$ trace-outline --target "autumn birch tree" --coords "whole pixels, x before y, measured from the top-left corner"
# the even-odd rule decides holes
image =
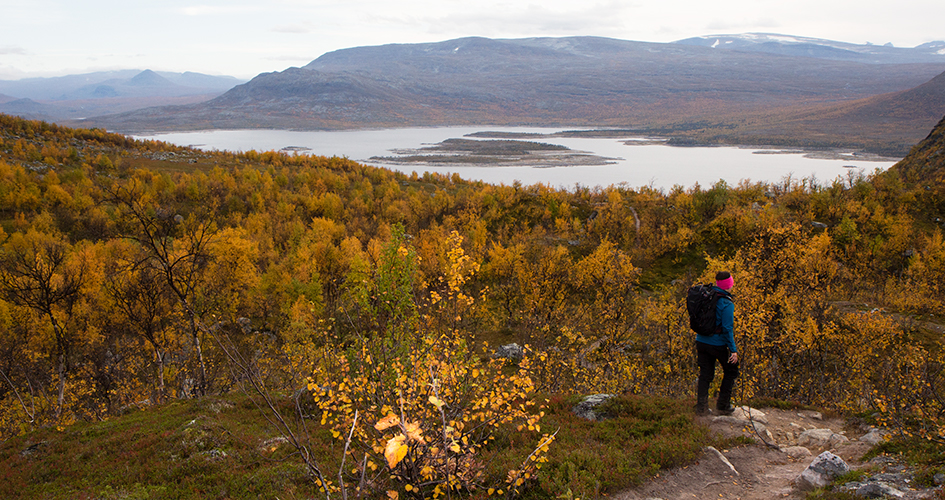
[[[112,200],[120,209],[127,225],[124,236],[140,244],[144,254],[135,265],[150,267],[158,273],[166,286],[181,308],[187,320],[192,343],[198,362],[197,389],[201,394],[207,390],[207,372],[201,342],[201,333],[206,330],[195,300],[200,283],[205,277],[205,272],[210,258],[209,249],[215,233],[214,223],[199,220],[192,214],[187,219],[171,210],[147,205],[147,193],[138,185],[133,183],[126,187],[116,186],[110,190]]]
[[[55,418],[61,418],[65,396],[67,375],[71,368],[72,357],[76,342],[74,329],[71,324],[74,308],[79,300],[84,278],[84,267],[69,260],[70,245],[61,238],[33,230],[24,234],[18,233],[11,236],[0,255],[0,291],[8,302],[28,308],[44,317],[49,322],[54,338],[58,382]]]

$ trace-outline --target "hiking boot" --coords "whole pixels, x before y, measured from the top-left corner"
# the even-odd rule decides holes
[[[735,407],[730,404],[728,404],[723,407],[718,407],[717,410],[720,415],[730,415],[734,413],[735,409]]]
[[[695,415],[700,416],[705,416],[710,414],[710,411],[707,404],[695,404],[694,409]]]

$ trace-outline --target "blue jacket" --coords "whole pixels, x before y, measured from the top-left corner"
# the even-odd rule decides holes
[[[721,332],[714,335],[708,336],[697,334],[696,341],[715,346],[726,346],[730,352],[738,352],[734,340],[734,304],[729,296],[723,296],[718,299],[716,307],[716,325],[721,327]],[[713,287],[717,291],[722,291],[719,287]]]

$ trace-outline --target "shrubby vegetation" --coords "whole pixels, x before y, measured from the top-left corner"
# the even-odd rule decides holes
[[[511,496],[539,483],[536,478],[556,431],[543,423],[548,398],[602,392],[690,398],[696,371],[682,297],[686,288],[724,268],[736,274],[736,336],[744,363],[738,398],[775,398],[857,412],[874,412],[899,433],[941,442],[945,396],[941,336],[926,320],[945,314],[942,184],[926,160],[941,156],[942,144],[918,147],[924,167],[906,163],[887,172],[845,176],[823,184],[807,179],[661,190],[624,187],[556,189],[541,185],[493,186],[435,174],[405,175],[340,159],[265,152],[207,153],[90,130],[74,130],[0,115],[0,435],[7,437],[46,427],[107,418],[130,407],[157,404],[175,398],[220,394],[251,385],[258,394],[295,394],[302,420],[329,430],[339,444],[332,466],[312,450],[301,431],[296,442],[317,489],[344,495],[369,490],[432,497],[479,491]],[[511,428],[529,441],[518,457],[495,458]],[[525,346],[523,360],[492,359],[494,346],[513,342]]]

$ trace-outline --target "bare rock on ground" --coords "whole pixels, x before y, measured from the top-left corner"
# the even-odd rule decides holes
[[[765,408],[762,413],[752,408],[750,412],[754,417],[764,414],[766,428],[774,439],[762,434],[772,446],[766,445],[739,412],[727,417],[708,416],[695,418],[709,429],[725,437],[746,436],[754,440],[757,444],[717,450],[732,465],[730,469],[713,451],[706,449],[697,463],[661,473],[659,477],[641,486],[615,494],[613,498],[623,500],[642,500],[656,498],[667,500],[717,499],[766,500],[781,498],[801,499],[805,495],[794,487],[794,481],[812,461],[811,452],[820,453],[823,449],[793,449],[790,454],[785,451],[797,446],[797,437],[807,430],[821,428],[831,429],[834,435],[844,431],[844,420],[820,416],[813,413]],[[853,440],[838,441],[829,450],[854,467],[860,464],[860,457],[871,448],[867,443]],[[760,424],[760,418],[754,418],[755,422]]]
[[[606,402],[615,397],[615,394],[597,394],[587,396],[572,409],[572,413],[584,419],[594,421],[606,419],[608,416],[600,411],[599,407]]]
[[[830,452],[825,451],[816,457],[811,463],[796,479],[795,484],[797,488],[803,491],[809,491],[818,488],[824,487],[830,484],[838,477],[850,471],[850,467],[844,460]]]
[[[804,446],[810,448],[819,448],[821,449],[828,448],[850,441],[847,437],[829,428],[820,428],[818,429],[810,429],[803,432],[797,437],[797,445]]]

